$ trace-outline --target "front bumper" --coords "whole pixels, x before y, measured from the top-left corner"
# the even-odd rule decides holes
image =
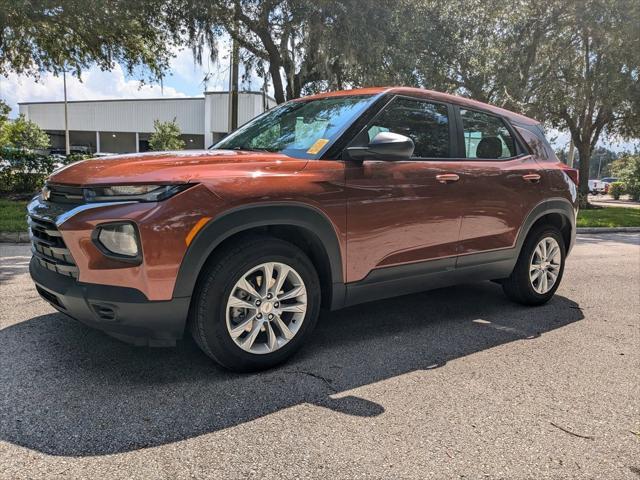
[[[183,336],[189,309],[190,297],[173,298],[167,301],[151,301],[140,291],[132,288],[94,284],[80,282],[73,278],[49,271],[32,258],[30,265],[30,273],[40,295],[56,309],[89,326],[100,330],[123,341],[137,345],[162,346],[171,346]]]

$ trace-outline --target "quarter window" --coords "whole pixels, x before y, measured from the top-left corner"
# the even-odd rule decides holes
[[[391,132],[401,134],[411,138],[415,145],[413,158],[446,158],[450,156],[449,145],[449,128],[448,109],[445,105],[398,97],[393,100],[380,114],[366,132],[367,138],[362,139],[364,143],[370,142],[380,132]]]
[[[516,156],[516,150],[514,140],[510,132],[502,119],[488,114],[471,110],[461,109],[460,114],[462,118],[464,133],[464,139],[466,158],[489,159],[502,159]]]

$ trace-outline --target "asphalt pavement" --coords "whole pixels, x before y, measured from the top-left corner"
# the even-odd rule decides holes
[[[640,479],[640,234],[582,235],[567,262],[565,277],[556,297],[544,307],[528,308],[508,302],[498,285],[489,282],[459,286],[376,302],[323,315],[311,343],[286,365],[261,374],[239,375],[220,370],[189,339],[170,349],[137,348],[121,343],[55,312],[37,294],[26,272],[30,253],[26,245],[0,244],[0,479],[115,478],[138,479],[227,478],[338,478],[629,479]]]

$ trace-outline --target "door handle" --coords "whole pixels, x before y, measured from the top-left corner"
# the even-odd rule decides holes
[[[538,174],[534,173],[530,174],[526,174],[522,176],[523,180],[530,183],[538,183],[542,177]]]
[[[436,175],[436,177],[437,181],[444,184],[456,182],[460,179],[459,175],[451,173],[447,173],[449,174],[442,174]]]

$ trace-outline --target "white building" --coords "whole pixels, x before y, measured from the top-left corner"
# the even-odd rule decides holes
[[[182,132],[187,149],[207,148],[229,132],[228,92],[205,92],[204,97],[178,98],[100,100],[90,101],[68,101],[68,120],[72,150],[87,150],[92,153],[128,153],[148,150],[148,138],[154,130],[154,120],[169,121],[175,119]],[[19,112],[45,130],[50,136],[52,150],[64,150],[65,145],[64,120],[64,102],[25,102],[19,104]],[[240,92],[239,97],[238,126],[276,105],[275,99],[258,92]]]

